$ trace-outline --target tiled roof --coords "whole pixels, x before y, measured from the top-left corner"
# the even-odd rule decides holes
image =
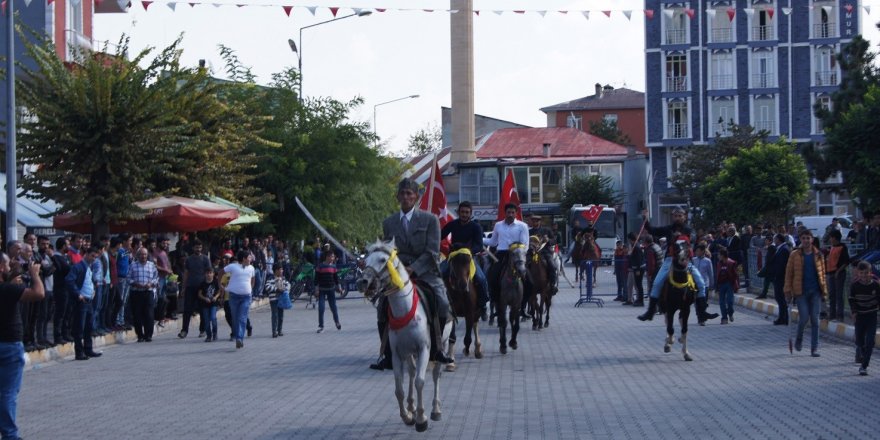
[[[594,94],[570,101],[542,108],[541,111],[546,113],[560,111],[593,110],[620,109],[631,108],[644,108],[645,104],[644,97],[645,93],[625,88],[617,88],[619,89],[603,90],[601,97]]]
[[[550,158],[559,158],[605,156],[626,156],[629,151],[626,147],[573,128],[563,127],[554,127],[550,128],[517,128],[499,129],[480,139],[478,144],[477,159],[504,158],[517,158],[522,159],[536,157],[544,157],[543,144],[550,144]]]

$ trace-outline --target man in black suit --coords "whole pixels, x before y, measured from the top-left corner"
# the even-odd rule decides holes
[[[779,318],[774,321],[774,325],[788,325],[789,318],[787,301],[783,292],[785,281],[785,273],[788,262],[790,251],[786,238],[783,234],[777,233],[774,237],[774,244],[776,247],[776,251],[768,268],[773,280],[774,297],[777,302],[779,310]]]
[[[443,363],[453,362],[439,348],[440,335],[449,315],[449,305],[439,268],[440,242],[440,232],[439,219],[434,215],[416,208],[419,197],[418,183],[409,178],[405,178],[398,183],[397,199],[400,205],[400,211],[389,216],[383,222],[383,235],[385,240],[394,239],[398,257],[410,275],[419,281],[421,285],[427,285],[431,290],[421,292],[434,307],[429,322],[431,338],[431,359]],[[380,337],[384,340],[387,323],[386,300],[382,296],[378,305],[378,326]],[[369,367],[375,369],[386,369],[391,367],[390,347],[386,342],[384,350],[384,358]]]

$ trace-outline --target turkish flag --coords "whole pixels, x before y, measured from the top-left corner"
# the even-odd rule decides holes
[[[580,213],[582,217],[592,224],[595,225],[595,224],[603,210],[603,205],[591,205],[588,209]]]
[[[445,192],[445,188],[439,168],[435,163],[434,171],[432,174],[432,180],[428,185],[428,189],[421,199],[419,207],[421,209],[430,212],[438,217],[441,228],[455,218],[449,212],[447,206],[447,200]],[[432,205],[429,207],[429,201]]]
[[[728,8],[727,12],[728,18],[729,16],[729,21],[733,21],[735,17],[736,11],[736,9],[732,8]]]
[[[499,206],[497,218],[496,220],[501,220],[505,218],[505,205],[509,203],[514,203],[517,207],[517,219],[522,221],[522,213],[521,206],[513,175],[512,170],[508,170],[508,173],[505,179],[502,189]]]

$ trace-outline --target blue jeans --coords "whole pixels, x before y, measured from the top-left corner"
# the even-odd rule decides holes
[[[722,319],[726,319],[733,315],[733,301],[734,295],[732,283],[726,282],[718,285],[719,301]]]
[[[797,340],[802,341],[805,327],[808,320],[811,322],[811,350],[814,351],[818,348],[819,324],[819,315],[821,304],[821,296],[817,290],[810,290],[796,298],[796,302],[799,314],[799,318],[797,332]]]
[[[339,322],[338,314],[335,297],[335,291],[332,289],[320,289],[318,309],[319,309],[319,327],[323,328],[324,324],[325,300],[325,296],[330,307],[334,320],[337,325]]]
[[[253,297],[259,297],[261,293],[263,288],[264,276],[263,271],[259,270],[260,269],[255,269],[254,274],[254,284],[251,293]]]
[[[205,325],[205,329],[207,337],[213,337],[217,335],[217,322],[216,315],[217,309],[216,305],[209,305],[203,304],[201,308],[201,320]]]
[[[271,317],[271,329],[273,335],[281,333],[282,329],[284,309],[279,308],[277,299],[270,301]]]
[[[669,271],[672,264],[672,257],[666,257],[661,267],[653,281],[653,285],[651,288],[650,297],[655,299],[659,298],[662,290],[662,286],[669,276]],[[691,264],[689,264],[688,269],[693,278],[698,290],[697,297],[706,297],[706,286],[705,281],[698,269]]]
[[[130,288],[130,281],[126,278],[119,278],[117,286],[117,290],[119,294],[120,306],[116,318],[116,324],[121,326],[125,324],[126,309],[130,307],[128,303]]]
[[[104,309],[107,303],[107,297],[109,294],[109,284],[96,285],[95,296],[92,301],[93,311],[93,319],[92,328],[96,331],[104,329],[102,318]]]
[[[252,299],[250,295],[241,295],[230,293],[229,298],[229,303],[233,321],[233,337],[239,341],[243,341],[245,333],[246,323],[247,323],[249,310]]]
[[[93,325],[95,321],[93,307],[94,299],[82,301],[75,297],[71,298],[73,302],[72,334],[73,332],[75,353],[78,355],[86,353],[91,353],[93,350],[92,339]]]
[[[22,342],[0,342],[0,435],[4,439],[18,439],[18,430],[15,422],[16,416],[17,397],[21,387],[25,363],[24,348]]]

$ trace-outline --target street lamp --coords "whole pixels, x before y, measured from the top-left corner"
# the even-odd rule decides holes
[[[302,49],[303,47],[302,32],[305,29],[340,20],[352,17],[362,17],[371,15],[373,11],[365,10],[351,14],[324,21],[300,28],[299,31],[299,47],[293,39],[288,39],[288,44],[291,50],[296,54],[298,59],[299,85],[299,90],[298,92],[300,101],[302,101],[302,85],[303,81],[302,68]]]
[[[6,167],[6,234],[4,238],[8,241],[17,239],[17,217],[16,208],[17,204],[16,145],[16,123],[15,76],[15,41],[13,0],[6,0],[7,48],[6,70],[7,102],[7,124],[5,161]]]
[[[378,148],[378,140],[376,128],[376,119],[377,107],[399,101],[407,99],[415,99],[421,96],[417,94],[407,96],[384,102],[374,105],[373,123],[374,145],[375,148]]]

